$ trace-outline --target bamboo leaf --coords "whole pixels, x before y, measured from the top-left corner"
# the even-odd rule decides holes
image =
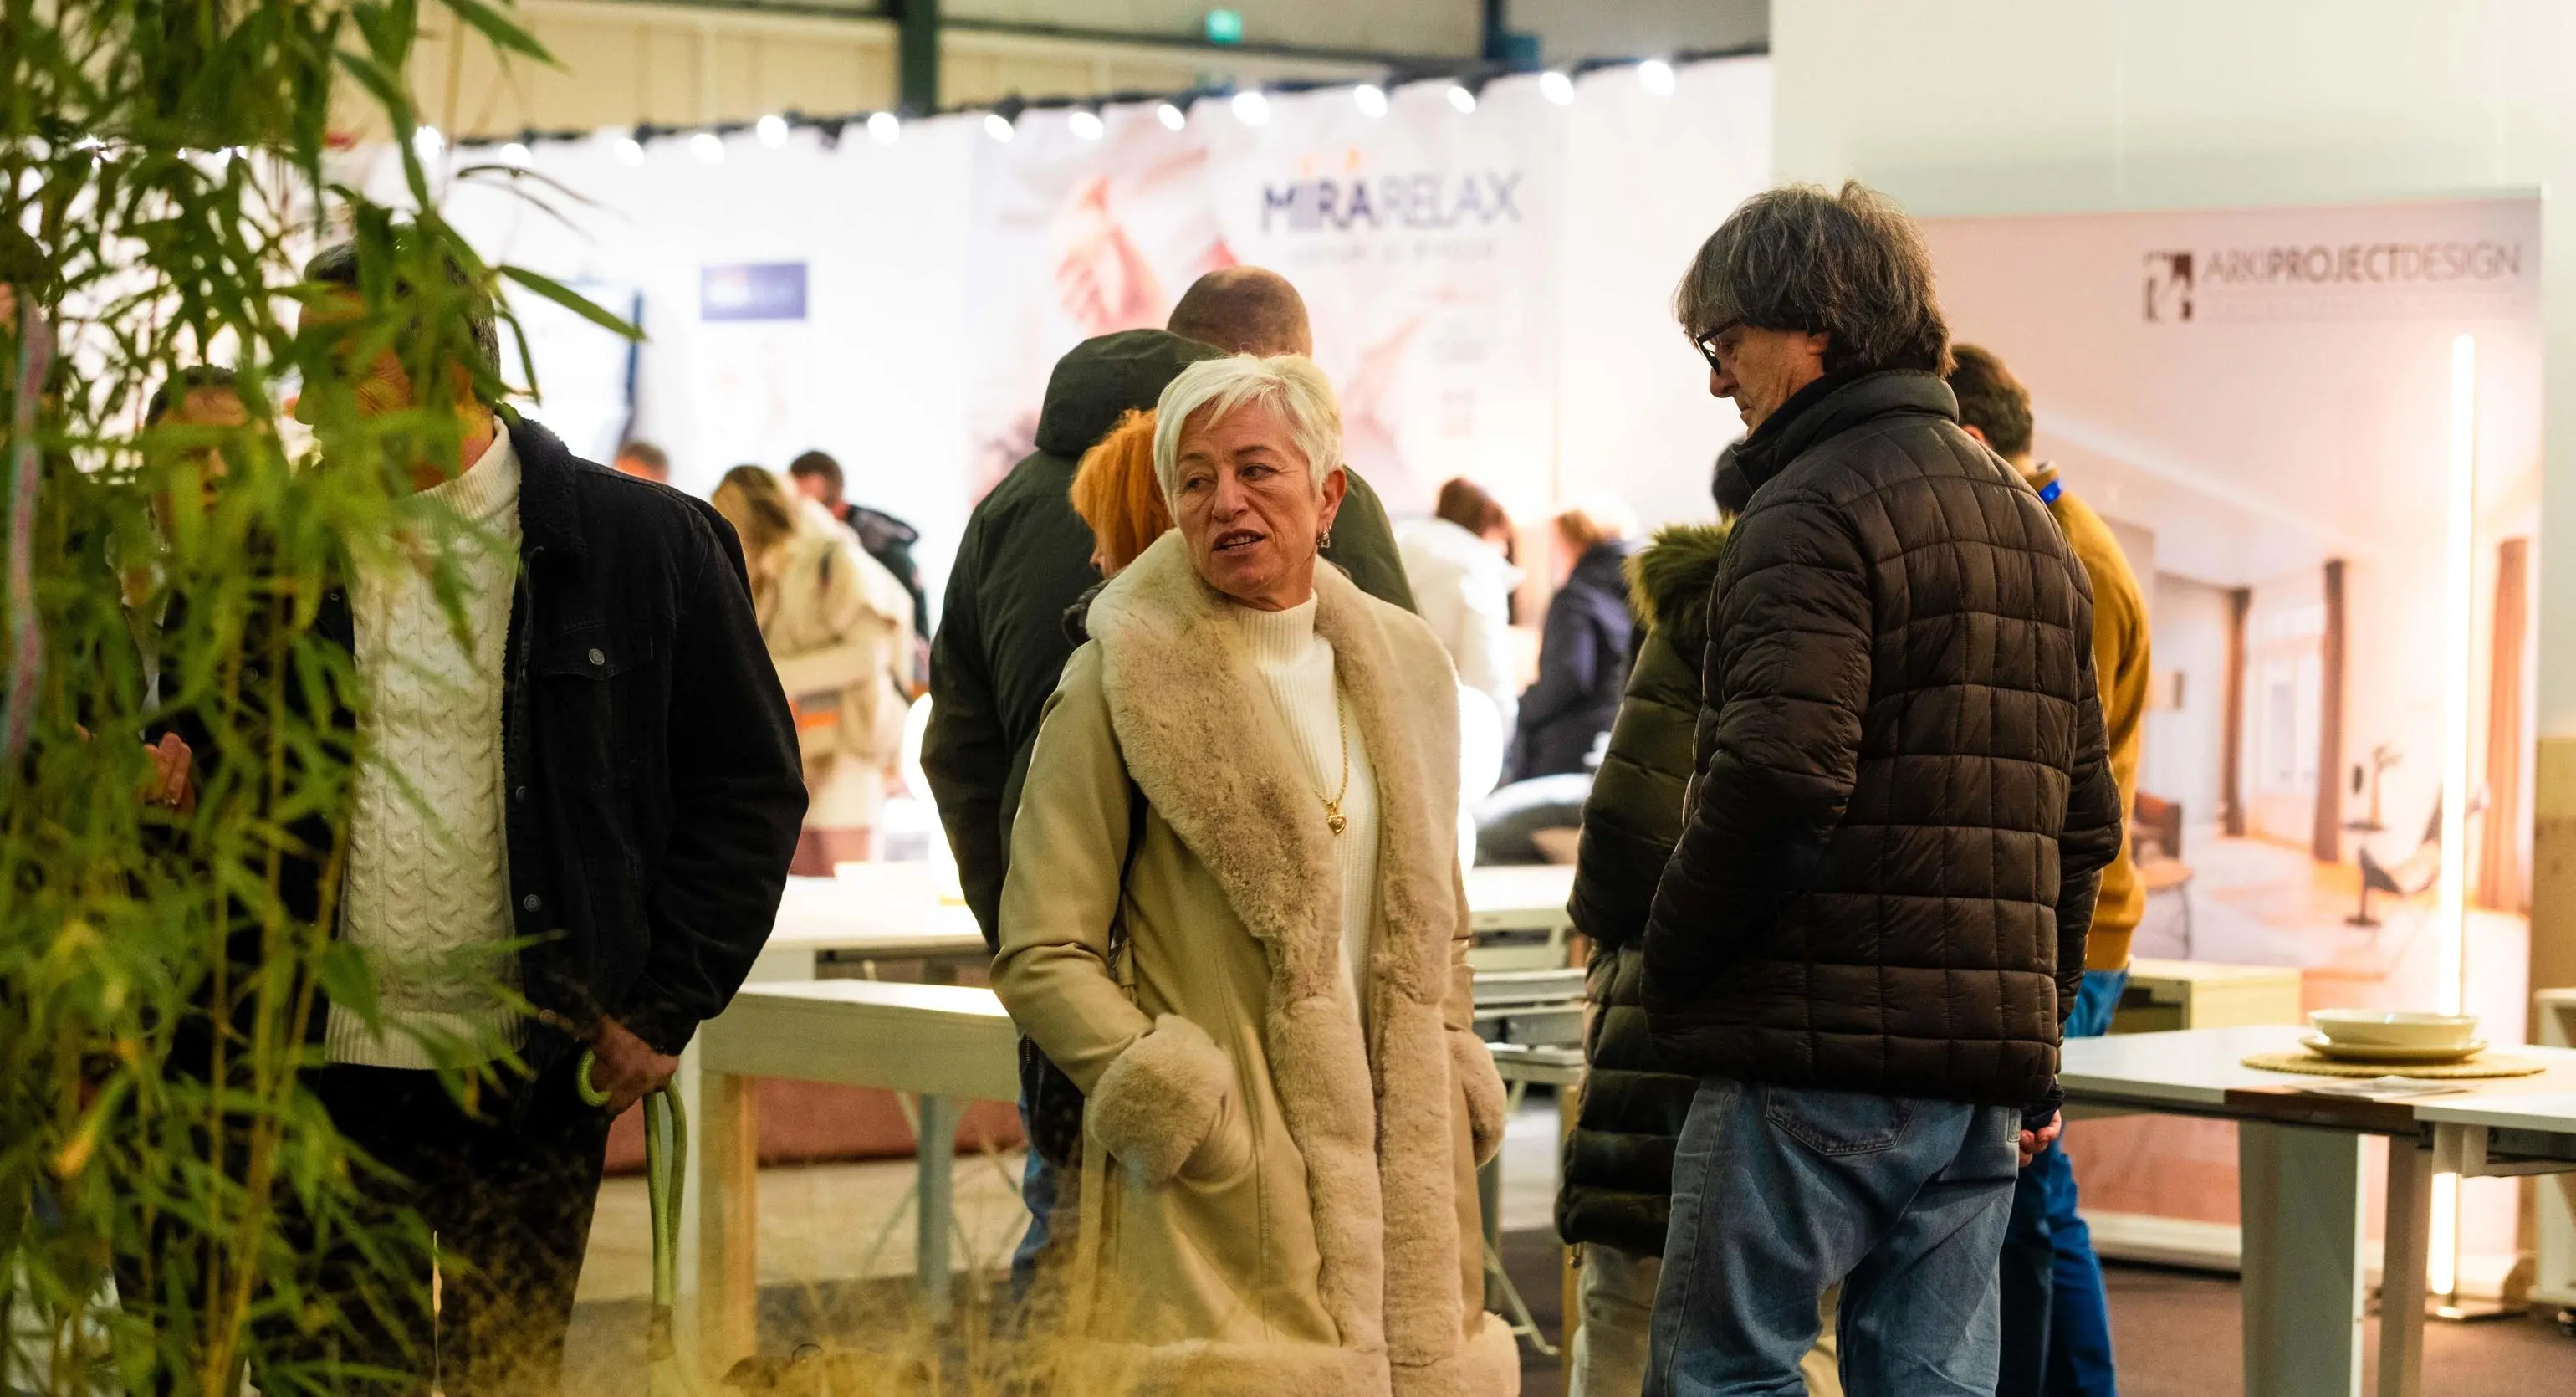
[[[497,269],[500,275],[569,310],[598,326],[627,339],[641,341],[644,337],[640,328],[599,306],[562,284],[535,272],[513,265],[504,265]]]

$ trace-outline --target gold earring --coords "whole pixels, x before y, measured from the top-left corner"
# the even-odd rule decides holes
[[[1328,526],[1319,534],[1318,545],[1320,550],[1329,550],[1332,546],[1332,531]]]

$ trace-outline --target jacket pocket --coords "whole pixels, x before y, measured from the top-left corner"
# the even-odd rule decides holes
[[[1770,1124],[1817,1153],[1833,1158],[1884,1152],[1897,1146],[1912,1119],[1912,1106],[1904,1099],[1860,1093],[1763,1087],[1765,1118]]]

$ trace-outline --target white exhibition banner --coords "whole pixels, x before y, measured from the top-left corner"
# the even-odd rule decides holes
[[[1594,490],[1621,494],[1648,520],[1708,517],[1707,464],[1738,428],[1668,313],[1670,293],[1701,238],[1769,177],[1769,65],[1753,57],[1685,65],[1670,96],[1646,92],[1631,68],[1602,69],[1577,81],[1571,104],[1549,103],[1532,77],[1497,78],[1461,113],[1438,81],[1394,88],[1384,115],[1368,116],[1345,87],[1268,95],[1257,125],[1222,98],[1197,101],[1176,133],[1149,103],[1108,107],[1098,139],[1077,136],[1068,110],[1030,111],[998,142],[977,114],[906,123],[890,144],[852,123],[835,142],[802,128],[776,149],[738,133],[709,161],[686,140],[658,139],[633,158],[607,139],[536,144],[522,178],[485,171],[450,184],[441,207],[485,254],[568,280],[637,290],[646,340],[636,358],[630,432],[672,452],[677,485],[703,494],[734,464],[778,467],[810,447],[840,458],[854,498],[904,517],[923,531],[917,555],[936,590],[973,501],[1028,448],[1054,361],[1087,335],[1161,323],[1192,279],[1221,265],[1266,265],[1292,278],[1310,305],[1319,360],[1340,391],[1348,456],[1400,514],[1425,512],[1440,481],[1465,474],[1493,489],[1529,531],[1558,500]],[[577,384],[585,424],[600,421],[605,362],[549,367],[539,347],[540,383]],[[370,192],[395,199],[400,177],[380,161]],[[483,148],[450,159],[492,165]]]

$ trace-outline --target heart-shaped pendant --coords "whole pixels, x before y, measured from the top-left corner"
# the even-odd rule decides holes
[[[1347,818],[1338,811],[1329,811],[1327,821],[1330,832],[1336,836],[1343,834],[1347,826]]]

